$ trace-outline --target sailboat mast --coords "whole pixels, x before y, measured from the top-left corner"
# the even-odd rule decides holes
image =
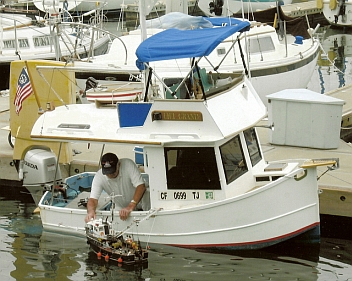
[[[139,2],[139,14],[140,18],[141,36],[141,42],[145,40],[147,38],[146,29],[146,15],[144,11],[146,11],[145,1],[141,0]]]

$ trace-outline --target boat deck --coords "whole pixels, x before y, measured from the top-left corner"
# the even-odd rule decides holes
[[[305,2],[302,2],[289,4],[281,6],[282,9],[285,14],[286,15],[292,17],[301,17],[306,15],[310,15],[322,13],[322,9],[317,8],[317,6],[316,1],[309,1]]]

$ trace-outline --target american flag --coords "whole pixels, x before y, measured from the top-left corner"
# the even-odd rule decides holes
[[[23,68],[18,79],[16,94],[14,102],[16,113],[19,114],[19,113],[22,108],[22,103],[25,99],[31,95],[32,91],[32,89],[28,73],[26,67],[23,67]]]

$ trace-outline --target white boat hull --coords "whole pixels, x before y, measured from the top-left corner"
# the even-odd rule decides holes
[[[276,1],[254,0],[241,1],[239,0],[233,0],[223,1],[223,4],[221,8],[216,10],[215,14],[215,10],[211,9],[211,3],[220,2],[218,1],[206,0],[198,1],[198,5],[201,10],[208,16],[231,16],[234,14],[243,12],[246,13],[250,12],[254,12],[271,8],[276,7],[277,3]],[[282,5],[287,5],[292,3],[292,0],[283,0],[278,2]]]
[[[106,34],[99,32],[95,32],[95,37],[94,44],[90,37],[92,30],[88,30],[88,26],[82,27],[85,31],[84,36],[78,32],[79,26],[72,26],[68,23],[60,23],[61,36],[58,40],[59,49],[55,47],[54,42],[55,36],[51,26],[38,27],[33,25],[17,28],[16,33],[12,30],[4,30],[1,34],[0,73],[4,78],[0,83],[0,89],[6,89],[10,86],[8,80],[10,69],[10,62],[17,60],[65,60],[69,61],[73,59],[83,58],[105,54],[108,49],[108,45],[110,41],[110,37]],[[15,34],[19,39],[16,47],[16,39]]]
[[[307,169],[308,174],[297,183],[296,177],[300,177],[301,169],[282,178],[276,183],[272,183],[231,199],[213,202],[205,205],[171,210],[160,210],[148,218],[149,212],[133,212],[127,221],[121,221],[116,212],[115,217],[116,228],[121,230],[131,225],[133,226],[125,233],[130,234],[140,241],[159,244],[166,244],[180,247],[206,249],[252,249],[261,248],[276,244],[311,230],[319,237],[319,223],[318,190],[315,184],[316,178],[316,169]],[[63,232],[75,235],[85,235],[84,231],[86,211],[84,208],[63,208],[45,205],[47,198],[43,197],[39,205],[41,212],[41,217],[44,229],[57,232]],[[97,217],[105,217],[110,215],[109,211],[97,211]],[[139,220],[138,226],[132,223]]]
[[[323,12],[324,16],[328,22],[332,25],[338,26],[351,27],[352,25],[352,3],[348,1],[334,1],[336,0],[326,1],[327,0],[323,1]]]
[[[28,38],[29,33],[31,38],[28,39],[28,46],[25,48],[20,48],[17,56],[12,48],[3,48],[0,57],[0,64],[9,64],[11,61],[20,59],[24,60],[45,59],[56,60],[56,54],[54,44],[49,44],[41,46],[35,46],[34,38],[46,35],[46,36],[50,36],[50,26],[39,28],[28,27],[22,28],[17,30],[17,36],[20,38]],[[63,36],[64,40],[60,42],[61,57],[67,57],[72,56],[76,53],[83,58],[88,56],[91,43],[91,39],[86,37],[83,41],[73,35],[75,29],[69,28],[65,31],[68,33],[67,37]],[[106,35],[95,40],[92,53],[94,55],[100,55],[106,52],[110,38]],[[4,33],[2,40],[6,41],[11,41],[15,39],[13,31]],[[76,39],[81,43],[75,46]]]
[[[133,101],[137,96],[141,95],[142,92],[133,90],[133,91],[124,92],[120,93],[110,94],[96,92],[87,94],[87,100],[91,102],[97,101],[103,103],[114,103],[124,101]]]
[[[312,52],[306,57],[291,63],[288,62],[288,64],[284,66],[276,67],[269,69],[262,69],[258,71],[252,70],[251,76],[251,81],[253,86],[257,91],[259,95],[263,102],[267,105],[267,100],[266,96],[273,93],[281,91],[283,89],[295,89],[306,88],[314,72],[315,68],[317,64],[318,56],[318,51]]]
[[[285,45],[284,39],[280,42],[274,29],[269,26],[251,27],[248,38],[252,40],[252,45],[256,42],[256,38],[264,38],[269,37],[272,42],[273,49],[261,51],[255,50],[248,55],[250,59],[247,65],[251,78],[251,82],[257,92],[266,106],[267,100],[266,95],[289,88],[306,88],[314,72],[318,57],[319,51],[319,42],[314,39],[303,40],[303,44],[295,44],[292,37],[288,38],[287,49]],[[129,67],[125,69],[135,70],[135,64],[136,58],[134,54],[137,45],[140,40],[140,33],[136,32],[126,36],[120,37],[120,40],[114,40],[109,53],[105,55],[96,57],[91,65],[86,67],[103,65],[109,63],[113,65],[123,65]],[[180,59],[166,62],[154,62],[150,64],[161,75],[165,77],[181,77],[187,74],[191,60],[185,59]],[[229,52],[219,68],[219,72],[243,73],[243,66],[241,59],[240,52],[236,46],[234,51]],[[223,50],[229,50],[233,41],[237,38],[228,38],[217,47],[207,58],[212,62],[213,67],[203,60],[198,64],[209,72],[210,71],[215,72],[213,66],[219,65],[224,57],[224,51],[220,56],[219,53]],[[242,46],[245,58],[247,55],[243,41]],[[121,54],[118,58],[114,55],[117,51]],[[127,53],[122,52],[124,43]],[[110,71],[106,76],[114,76]],[[149,30],[152,32],[159,32],[155,30]],[[94,77],[94,73],[88,75]],[[75,65],[80,66],[80,62]],[[264,41],[259,44],[265,44]]]
[[[78,4],[75,10],[80,11],[90,11],[92,10],[101,8],[106,11],[111,11],[123,9],[126,5],[133,4],[137,1],[133,0],[126,0],[120,1],[122,0],[106,1],[99,2],[89,1],[85,1],[83,0]]]
[[[97,101],[101,103],[113,103],[127,101],[139,100],[142,93],[143,88],[143,84],[139,82],[125,82],[127,83],[116,82],[116,84],[112,83],[105,85],[98,86],[97,88],[93,88],[86,91],[86,97],[89,102],[93,102]]]

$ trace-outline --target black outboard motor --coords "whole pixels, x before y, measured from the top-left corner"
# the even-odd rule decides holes
[[[99,84],[97,80],[95,78],[91,77],[89,77],[86,81],[86,87],[83,93],[82,97],[86,97],[86,91],[88,91],[88,90],[93,88],[97,88]]]

